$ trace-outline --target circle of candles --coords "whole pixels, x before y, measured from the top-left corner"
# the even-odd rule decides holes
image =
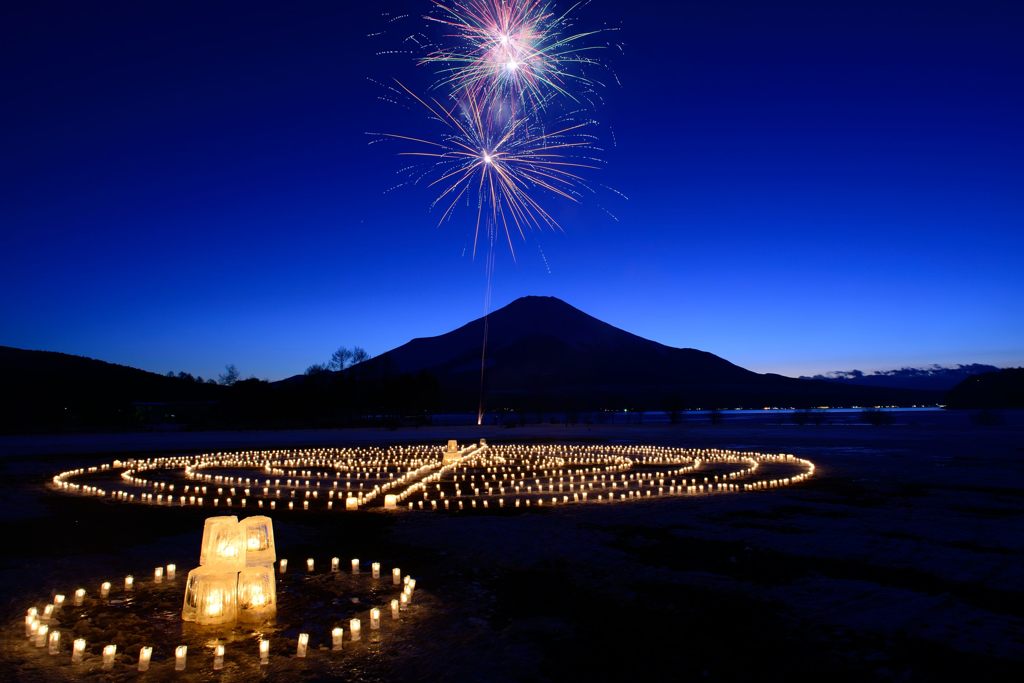
[[[370,626],[371,630],[379,630],[380,626],[380,610],[377,608],[372,608],[370,611]]]
[[[86,640],[82,638],[78,638],[73,641],[72,656],[72,663],[80,663],[83,659],[86,646]]]
[[[314,558],[308,558],[306,562],[308,572],[313,572],[314,570]]]
[[[180,645],[175,648],[175,671],[181,671],[185,670],[187,661],[187,653],[188,649],[186,645]]]
[[[334,627],[331,632],[332,640],[332,650],[337,651],[342,649],[343,639],[343,629],[340,627]]]
[[[309,637],[309,633],[300,633],[298,636],[296,654],[297,657],[302,658],[306,657]]]
[[[350,620],[350,629],[351,639],[354,641],[359,641],[361,636],[361,622],[358,618],[354,618]]]
[[[48,653],[51,655],[55,655],[59,653],[60,641],[61,635],[60,631],[54,630],[49,633],[48,644]]]
[[[269,661],[269,651],[270,641],[262,637],[259,641],[259,652],[260,660],[261,664],[267,664]]]
[[[139,672],[143,672],[148,671],[150,664],[153,648],[150,646],[142,646],[140,649],[137,668]]]
[[[109,670],[113,668],[117,647],[115,644],[109,644],[104,647],[102,653],[102,668],[105,670]]]

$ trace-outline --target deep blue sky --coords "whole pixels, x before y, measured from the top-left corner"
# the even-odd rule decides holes
[[[1022,68],[1023,2],[814,2],[598,0],[579,11],[581,25],[620,24],[624,52],[608,51],[622,85],[606,87],[599,117],[615,134],[606,169],[591,177],[626,193],[628,202],[607,193],[578,207],[548,201],[565,233],[535,233],[517,245],[518,261],[500,252],[493,286],[495,308],[525,294],[555,295],[608,322],[665,344],[706,349],[751,369],[793,374],[939,363],[1024,364],[1024,72]],[[0,292],[0,344],[87,355],[156,371],[183,370],[212,377],[231,361],[245,374],[274,379],[300,372],[341,345],[359,344],[375,355],[416,337],[443,333],[483,312],[484,260],[468,256],[473,222],[467,214],[439,228],[425,192],[415,189],[383,194],[396,181],[397,149],[368,145],[367,131],[420,125],[411,113],[378,101],[379,88],[365,79],[404,76],[401,59],[378,57],[382,10],[423,14],[428,0],[359,4],[335,0],[317,3],[8,3],[0,11]]]

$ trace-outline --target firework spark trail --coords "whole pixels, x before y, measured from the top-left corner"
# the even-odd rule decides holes
[[[560,229],[560,225],[533,194],[539,190],[577,203],[585,186],[579,173],[583,169],[599,168],[594,136],[588,133],[593,121],[562,121],[561,126],[550,132],[527,114],[509,117],[501,124],[496,124],[488,114],[489,103],[480,103],[472,92],[448,108],[436,100],[421,98],[399,82],[399,88],[427,111],[430,118],[443,126],[442,133],[430,139],[394,133],[375,133],[377,138],[413,143],[418,149],[399,152],[401,156],[418,157],[427,161],[430,166],[415,180],[439,191],[430,208],[443,207],[438,225],[448,221],[462,200],[476,196],[476,222],[474,231],[473,254],[477,251],[481,230],[488,222],[502,229],[511,252],[515,254],[512,236],[515,231],[525,238],[526,230],[542,228]]]
[[[583,3],[576,3],[563,13],[557,13],[550,2],[539,0],[434,0],[435,12],[424,18],[442,27],[446,43],[436,47],[418,62],[422,65],[439,65],[439,87],[451,87],[456,97],[471,92],[478,100],[500,99],[527,104],[544,109],[549,91],[578,102],[575,90],[590,90],[597,84],[586,72],[604,65],[590,53],[606,46],[588,43],[588,39],[613,29],[605,28],[586,31],[574,31],[573,12]]]

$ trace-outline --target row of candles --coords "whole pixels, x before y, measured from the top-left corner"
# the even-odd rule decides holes
[[[252,451],[122,462],[59,473],[52,481],[61,490],[104,496],[108,492],[71,481],[78,476],[125,467],[122,478],[128,484],[155,492],[120,490],[108,494],[116,500],[164,505],[225,507],[268,510],[361,509],[381,498],[383,508],[464,509],[465,505],[448,503],[447,496],[469,499],[470,508],[488,507],[488,499],[504,508],[506,496],[515,506],[544,503],[545,499],[554,504],[620,500],[642,497],[765,490],[798,483],[814,475],[814,463],[794,456],[716,449],[689,449],[654,446],[600,446],[577,444],[484,445],[459,451],[458,459],[438,459],[446,453],[434,445],[361,449],[319,449],[279,451]],[[177,464],[194,483],[186,483],[175,493],[175,484],[137,476],[138,471],[173,472]],[[733,485],[737,481],[754,477],[762,463],[789,465],[799,472]],[[210,472],[217,468],[232,470],[249,467],[284,477],[249,477]],[[738,467],[703,481],[691,476],[703,468]],[[349,489],[352,478],[364,478],[358,485],[373,485],[368,490]],[[325,479],[333,484],[322,501],[318,490]],[[346,480],[345,490],[337,488],[341,478]]]
[[[49,655],[57,655],[61,653],[62,632],[48,623],[54,620],[66,601],[66,595],[58,594],[40,612],[37,607],[29,607],[25,617],[25,635],[37,648],[47,647]],[[411,605],[416,587],[416,579],[402,573],[396,566],[391,573],[393,585],[402,585],[402,592],[388,604],[392,621],[399,621],[401,612]],[[113,669],[118,648],[117,644],[107,644],[101,649],[102,670]],[[72,640],[71,663],[81,664],[86,656],[87,642],[83,637]],[[148,672],[153,654],[153,646],[142,646],[138,652],[137,671]],[[344,640],[344,629],[338,625],[330,630],[331,651],[341,651]],[[175,671],[185,671],[189,647],[183,644],[175,648]],[[154,569],[154,583],[160,583],[165,575],[172,580],[176,574],[176,565],[170,564]],[[310,633],[298,634],[295,651],[296,657],[305,658],[308,652]],[[349,640],[353,642],[361,641],[362,619],[354,617],[349,620]],[[270,639],[260,638],[258,642],[258,653],[262,666],[269,663]],[[225,645],[217,643],[214,648],[213,669],[218,670],[224,667]],[[381,630],[381,608],[369,609],[369,627],[371,631]],[[86,592],[83,587],[74,592],[74,605],[82,605]],[[354,558],[350,563],[352,574],[359,574],[361,570],[360,559]],[[372,562],[371,567],[372,578],[380,578],[380,562]],[[330,559],[332,573],[340,570],[340,558],[334,557]],[[108,597],[111,587],[110,582],[102,582],[101,597]],[[130,575],[125,578],[125,591],[134,589],[134,578]],[[288,560],[283,558],[279,562],[279,571],[283,574],[287,572]],[[315,558],[307,558],[306,563],[307,571],[314,572]]]

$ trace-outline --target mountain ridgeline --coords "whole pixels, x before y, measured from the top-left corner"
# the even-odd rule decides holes
[[[166,429],[318,427],[427,421],[434,412],[474,413],[478,405],[484,318],[480,318],[440,336],[418,339],[342,371],[299,375],[277,382],[249,379],[224,387],[64,354],[0,347],[0,432],[114,429]],[[583,411],[787,407],[941,404],[946,392],[754,373],[706,351],[671,347],[634,335],[601,321],[556,298],[530,296],[515,301],[487,316],[488,341],[483,379],[485,408],[492,413],[510,410],[535,416]]]

